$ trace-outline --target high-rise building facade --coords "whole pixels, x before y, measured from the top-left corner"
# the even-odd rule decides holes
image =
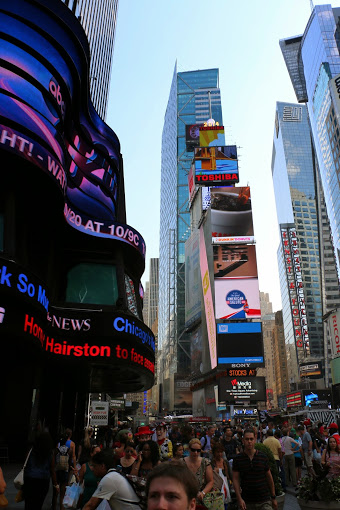
[[[327,336],[322,319],[325,312],[339,300],[335,263],[330,244],[330,233],[317,164],[314,152],[307,109],[304,105],[277,102],[276,109],[272,163],[272,173],[278,220],[281,238],[278,254],[280,281],[283,309],[283,319],[289,365],[289,378],[291,383],[299,381],[299,365],[308,359],[327,360]]]
[[[63,0],[64,2],[78,18],[84,28],[90,47],[90,93],[93,104],[101,118],[105,120],[106,116],[112,65],[112,61],[114,46],[115,31],[118,7],[118,0],[101,0],[98,2],[91,0]]]
[[[279,41],[291,79],[299,102],[306,102],[317,155],[331,229],[339,275],[340,259],[340,184],[339,178],[340,164],[339,156],[340,150],[340,113],[339,92],[337,82],[340,72],[340,25],[339,20],[340,8],[332,9],[331,4],[315,6],[309,19],[303,36],[292,37]]]
[[[159,258],[151,258],[150,261],[149,280],[147,302],[147,315],[145,318],[146,323],[151,329],[158,315],[159,288]]]
[[[190,364],[190,339],[185,330],[185,242],[191,235],[189,204],[188,175],[194,154],[186,150],[186,125],[195,124],[202,124],[212,118],[221,125],[223,124],[218,69],[178,72],[175,66],[164,123],[162,138],[161,194],[160,215],[160,247],[159,270],[159,329],[158,342],[162,352],[161,371],[165,380],[177,373],[186,375]],[[167,382],[164,386],[166,394],[172,394]]]

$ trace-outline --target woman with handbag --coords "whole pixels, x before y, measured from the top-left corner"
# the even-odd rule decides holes
[[[53,485],[57,487],[57,482],[53,459],[53,444],[51,436],[48,432],[42,432],[37,434],[28,458],[24,471],[24,486],[25,510],[41,510],[46,496],[49,489],[50,479],[52,476]]]
[[[205,508],[203,501],[205,495],[212,490],[213,486],[213,473],[211,465],[209,459],[201,457],[202,446],[198,438],[192,438],[189,443],[189,456],[184,458],[183,461],[190,470],[196,477],[198,481],[199,487],[199,491],[196,498],[197,504],[196,506],[197,510]]]

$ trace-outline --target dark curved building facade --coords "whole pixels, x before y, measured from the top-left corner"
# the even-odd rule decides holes
[[[154,380],[155,343],[153,334],[142,321],[143,290],[140,281],[145,265],[145,244],[141,235],[126,223],[123,164],[118,137],[98,116],[89,98],[89,49],[85,34],[78,21],[62,2],[47,0],[5,0],[0,7],[0,57],[1,61],[0,100],[0,146],[1,162],[0,213],[0,308],[1,386],[3,413],[7,418],[0,425],[0,440],[14,445],[25,439],[38,418],[53,430],[62,422],[69,426],[83,427],[85,397],[88,392],[107,392],[114,395],[151,388]]]

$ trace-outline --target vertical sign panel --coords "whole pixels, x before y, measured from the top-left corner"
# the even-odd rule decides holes
[[[216,338],[216,330],[215,317],[212,296],[209,274],[206,249],[203,228],[201,225],[200,232],[200,266],[204,299],[205,310],[207,326],[210,356],[211,362],[211,368],[214,369],[217,365]]]

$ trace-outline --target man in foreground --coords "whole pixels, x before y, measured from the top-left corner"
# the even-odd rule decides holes
[[[196,507],[196,497],[199,489],[197,480],[194,474],[188,469],[184,463],[174,460],[172,461],[163,463],[155,467],[150,474],[147,481],[146,489],[148,506],[147,507],[148,510],[194,510]]]
[[[261,452],[255,449],[255,435],[253,429],[245,429],[243,439],[244,451],[235,457],[233,464],[233,482],[237,500],[240,510],[277,510],[278,505],[276,499],[274,483],[269,467],[267,457]]]
[[[128,480],[114,469],[115,461],[113,452],[104,450],[96,454],[92,457],[93,471],[96,477],[102,477],[95,492],[89,501],[83,508],[83,510],[95,510],[103,500],[106,500],[112,510],[140,510],[139,500]]]

